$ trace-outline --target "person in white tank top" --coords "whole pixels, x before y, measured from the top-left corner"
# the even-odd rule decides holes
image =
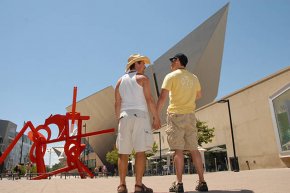
[[[126,180],[125,180],[127,172],[129,156],[134,148],[136,153],[135,158],[135,169],[136,175],[135,192],[153,193],[152,189],[145,186],[142,182],[142,178],[144,174],[146,158],[144,151],[151,150],[153,143],[152,126],[151,128],[148,108],[152,115],[153,125],[153,129],[160,129],[161,125],[155,102],[151,94],[149,78],[144,75],[145,68],[145,64],[149,64],[150,62],[149,58],[138,54],[134,54],[129,57],[126,69],[126,74],[121,77],[116,84],[115,93],[115,110],[116,118],[119,122],[118,129],[118,136],[116,141],[116,145],[119,153],[118,165],[120,180],[120,184],[117,189],[117,193],[127,193]]]
[[[120,85],[119,90],[122,100],[120,112],[121,111],[132,109],[137,109],[146,112],[148,112],[146,99],[145,98],[143,90],[143,87],[137,82],[136,77],[138,76],[136,71],[132,71],[128,73],[127,73],[123,76],[122,76]]]

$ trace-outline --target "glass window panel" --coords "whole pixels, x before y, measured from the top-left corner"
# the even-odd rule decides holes
[[[290,89],[288,89],[273,100],[273,104],[275,115],[278,130],[279,138],[280,142],[282,151],[289,151],[290,149]]]

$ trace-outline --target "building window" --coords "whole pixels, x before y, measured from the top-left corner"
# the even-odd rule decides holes
[[[276,135],[277,142],[280,152],[281,156],[290,156],[290,82],[289,84],[285,86],[281,89],[272,95],[270,98],[274,127]]]

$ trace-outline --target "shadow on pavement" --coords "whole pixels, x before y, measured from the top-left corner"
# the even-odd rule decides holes
[[[212,193],[255,193],[253,191],[249,190],[210,190],[207,192]],[[196,191],[188,191],[190,192],[185,192],[188,193],[196,193]]]

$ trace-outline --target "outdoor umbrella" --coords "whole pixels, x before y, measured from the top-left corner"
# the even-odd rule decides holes
[[[209,150],[207,151],[210,152],[217,153],[222,152],[226,152],[227,150],[223,148],[218,147],[214,147]]]

